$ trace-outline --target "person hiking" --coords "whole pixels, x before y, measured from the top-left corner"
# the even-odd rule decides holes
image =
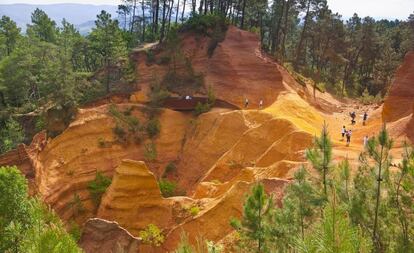
[[[350,113],[351,119],[351,125],[354,125],[356,123],[355,119],[356,115],[355,111],[354,111]]]
[[[262,109],[263,105],[263,99],[261,99],[259,103],[259,108]]]
[[[351,141],[352,130],[349,130],[346,132],[347,146],[349,146]]]
[[[367,112],[364,112],[363,117],[363,124],[365,127],[366,123],[368,116]]]
[[[367,147],[368,141],[368,135],[364,136],[363,140],[363,144],[364,148]]]
[[[341,134],[342,138],[341,141],[343,141],[346,133],[346,128],[344,125],[341,130]]]
[[[247,97],[245,100],[245,108],[247,108],[249,103],[249,101]]]

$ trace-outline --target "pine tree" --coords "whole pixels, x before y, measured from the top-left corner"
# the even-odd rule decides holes
[[[337,204],[335,196],[325,208],[323,213],[322,220],[314,226],[310,233],[307,234],[304,240],[299,239],[296,243],[296,247],[299,253],[366,253],[371,252],[372,245],[370,239],[365,237],[361,232],[361,229],[352,225],[345,207]]]
[[[315,137],[314,144],[313,148],[306,150],[306,158],[310,161],[312,165],[318,172],[322,174],[322,181],[324,188],[323,187],[325,196],[327,196],[327,192],[328,176],[331,167],[332,153],[332,145],[327,128],[325,121],[324,123],[321,134],[320,138]]]
[[[375,243],[375,247],[377,251],[381,251],[382,245],[380,233],[379,228],[379,220],[380,216],[379,211],[382,199],[383,199],[381,185],[384,178],[389,176],[389,168],[391,163],[390,152],[391,147],[392,149],[393,141],[389,137],[388,133],[384,125],[378,136],[373,138],[369,139],[368,144],[366,148],[366,152],[360,158],[365,168],[371,168],[375,177],[376,182],[375,191],[375,200],[373,216],[374,219],[372,227],[372,238]],[[369,158],[374,164],[374,166],[370,167],[370,162]]]
[[[56,40],[57,35],[58,31],[55,21],[51,20],[47,14],[42,10],[37,8],[32,14],[31,18],[32,24],[28,26],[27,33],[31,36],[39,39],[42,41],[54,43]]]
[[[259,253],[266,252],[268,247],[266,241],[266,229],[267,225],[273,205],[272,196],[269,196],[265,193],[263,184],[256,184],[252,189],[251,195],[247,197],[244,205],[243,212],[243,216],[241,221],[236,219],[231,220],[231,225],[243,235],[253,242],[256,248],[255,252]]]
[[[21,36],[20,33],[21,29],[17,27],[16,23],[13,21],[7,16],[2,16],[0,20],[0,37],[3,37],[4,41],[4,47],[5,52],[0,52],[0,60],[3,56],[7,56],[11,54],[11,53],[15,48],[18,40]]]

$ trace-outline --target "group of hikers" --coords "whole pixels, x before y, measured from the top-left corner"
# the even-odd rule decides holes
[[[341,130],[342,141],[346,136],[346,145],[349,146],[351,141],[352,134],[352,130],[350,128],[348,131],[344,125]],[[356,115],[355,111],[354,111],[350,113],[349,112],[351,119],[351,125],[355,125],[356,123],[356,119],[355,121]],[[363,112],[365,113],[362,115],[363,122],[362,123],[365,127],[368,116],[367,112]],[[368,143],[368,136],[364,136],[363,141],[364,148]]]
[[[246,98],[245,97],[244,108],[247,108],[249,104],[249,100],[250,99]],[[259,108],[262,109],[263,107],[263,99],[260,99],[259,104]]]

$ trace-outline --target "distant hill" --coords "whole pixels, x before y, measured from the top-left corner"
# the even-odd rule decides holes
[[[0,4],[0,16],[4,15],[8,16],[16,22],[18,26],[22,28],[24,32],[27,24],[31,23],[31,13],[37,8],[44,10],[59,26],[64,17],[69,22],[73,24],[84,34],[89,32],[94,25],[94,21],[99,13],[104,10],[111,14],[115,19],[117,16],[116,11],[118,6],[112,5],[102,5],[80,4],[53,4],[43,5],[21,4]]]

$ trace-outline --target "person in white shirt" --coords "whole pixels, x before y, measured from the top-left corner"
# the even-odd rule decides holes
[[[247,108],[249,103],[249,101],[247,97],[245,100],[245,108]]]
[[[368,135],[364,136],[363,141],[363,146],[366,147],[368,143],[368,136],[366,136]]]
[[[344,125],[341,130],[341,134],[342,138],[341,141],[343,141],[346,133],[346,129]]]
[[[261,99],[259,103],[259,108],[262,109],[263,105],[263,99]]]

